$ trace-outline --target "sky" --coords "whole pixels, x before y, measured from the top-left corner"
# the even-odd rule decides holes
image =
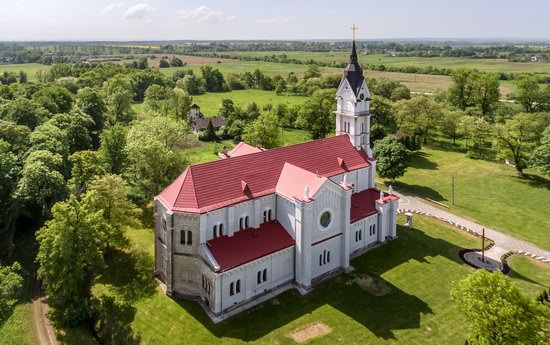
[[[86,41],[91,40],[177,40],[268,39],[347,39],[351,37],[351,25],[355,23],[359,28],[357,39],[428,38],[485,38],[550,39],[550,0],[513,1],[509,0],[388,0],[384,1],[362,0],[333,1],[323,0],[278,0],[274,1],[230,0],[133,0],[0,0],[0,41],[35,41],[58,40]]]

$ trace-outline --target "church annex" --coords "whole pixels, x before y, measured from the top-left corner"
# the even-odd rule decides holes
[[[336,136],[295,145],[267,150],[253,148],[243,143],[217,161],[189,166],[177,179],[155,198],[155,274],[166,286],[168,295],[193,297],[199,300],[214,319],[222,319],[294,287],[305,293],[317,282],[350,268],[350,257],[362,252],[368,247],[385,242],[396,237],[396,212],[399,199],[390,193],[381,192],[375,188],[375,160],[370,149],[370,94],[357,58],[356,47],[353,41],[352,53],[336,95]]]

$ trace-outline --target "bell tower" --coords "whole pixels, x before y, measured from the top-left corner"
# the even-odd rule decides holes
[[[337,105],[336,114],[336,135],[346,134],[349,136],[352,143],[357,149],[362,149],[370,156],[372,156],[370,145],[370,106],[371,96],[364,78],[362,70],[358,62],[355,40],[355,32],[357,28],[353,25],[353,35],[352,48],[349,62],[345,70],[336,94]]]

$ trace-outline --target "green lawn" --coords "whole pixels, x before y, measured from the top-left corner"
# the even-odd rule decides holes
[[[26,64],[16,64],[0,65],[0,73],[3,73],[4,71],[18,73],[22,70],[28,74],[28,81],[37,81],[36,73],[40,70],[46,71],[50,69],[51,66],[34,63],[28,63]]]
[[[546,288],[547,290],[550,286],[550,265],[541,262],[525,256],[516,255],[511,257],[509,260],[509,264],[513,269],[509,276],[518,279],[519,286],[524,290],[535,296],[542,292]]]
[[[283,103],[289,105],[301,104],[306,101],[308,97],[291,95],[278,95],[273,91],[258,90],[252,89],[246,90],[237,90],[229,92],[215,93],[206,93],[202,95],[193,96],[193,101],[201,107],[201,111],[207,116],[217,115],[223,99],[231,99],[237,105],[243,107],[253,102],[257,103],[261,107],[266,104],[270,103],[274,105]]]
[[[461,249],[475,247],[479,241],[463,232],[432,219],[418,216],[413,231],[398,226],[398,239],[351,261],[355,271],[323,283],[304,297],[292,289],[272,300],[216,325],[210,321],[197,303],[171,299],[149,284],[138,284],[131,278],[141,266],[138,252],[152,255],[153,233],[146,229],[128,231],[134,247],[109,259],[109,266],[94,288],[95,294],[107,294],[131,302],[131,308],[126,309],[119,326],[144,344],[237,344],[248,342],[263,344],[294,344],[288,335],[293,330],[318,322],[328,325],[333,332],[310,342],[317,344],[345,343],[350,344],[380,344],[385,343],[416,344],[463,344],[467,330],[465,319],[450,300],[449,293],[453,282],[463,278],[474,270],[460,262],[456,253]],[[354,279],[365,274],[373,277],[377,285],[388,289],[388,294],[378,297],[358,286]],[[538,292],[537,276],[527,262],[521,276],[513,277],[529,292]],[[128,298],[128,291],[141,289],[140,298]]]
[[[396,186],[412,193],[444,203],[451,207],[450,211],[471,218],[480,223],[531,242],[550,251],[550,237],[548,233],[550,226],[549,208],[550,202],[550,179],[533,174],[520,179],[513,167],[489,161],[469,159],[462,153],[432,146],[423,148],[422,151],[414,154],[411,165],[404,177],[400,178]],[[455,176],[455,205],[451,205],[451,177]]]

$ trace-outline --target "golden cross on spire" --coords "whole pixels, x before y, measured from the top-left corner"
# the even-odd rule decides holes
[[[353,25],[350,29],[352,30],[353,36],[353,41],[355,41],[356,37],[356,31],[358,28],[354,23]]]

